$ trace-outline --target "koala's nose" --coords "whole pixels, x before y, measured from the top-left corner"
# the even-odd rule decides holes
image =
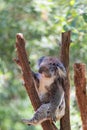
[[[45,72],[48,71],[48,68],[44,66],[41,66],[39,69],[39,73]]]

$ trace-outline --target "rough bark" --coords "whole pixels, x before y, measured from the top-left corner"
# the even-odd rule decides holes
[[[27,56],[25,48],[25,42],[24,38],[22,34],[18,33],[16,37],[16,43],[17,57],[19,58],[15,59],[15,61],[19,66],[20,64],[20,66],[22,70],[24,82],[24,85],[28,94],[28,95],[30,98],[32,104],[34,108],[34,110],[38,110],[37,109],[41,104],[37,93],[35,88],[33,79],[30,66],[29,67],[29,62]],[[46,121],[41,124],[43,129],[44,130],[57,130],[57,129],[55,125],[50,123],[50,121]]]
[[[70,36],[71,32],[70,31],[62,33],[62,41],[61,45],[62,43],[61,48],[60,55],[60,59],[64,65],[66,69],[67,75],[66,73],[67,76],[65,80],[64,84],[63,88],[64,86],[65,96],[65,100],[66,106],[65,113],[64,117],[60,120],[60,130],[71,130],[70,121],[70,87],[69,72],[69,51],[70,43],[71,39],[70,41]]]
[[[87,130],[87,97],[86,82],[86,78],[85,74],[86,70],[84,69],[86,69],[86,65],[84,64],[79,63],[75,63],[74,66],[74,80],[76,92],[76,96],[77,100],[81,115],[82,122],[82,126],[83,130]]]

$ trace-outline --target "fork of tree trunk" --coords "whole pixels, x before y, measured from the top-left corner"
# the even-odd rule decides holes
[[[27,58],[27,54],[25,48],[26,41],[25,40],[23,34],[18,33],[16,36],[16,43],[17,57],[18,58],[14,59],[16,63],[20,66],[23,74],[24,84],[25,87],[32,104],[34,110],[38,110],[36,109],[41,106],[40,100],[36,91],[35,88],[32,75],[31,70],[29,63],[29,59]],[[71,130],[70,119],[70,88],[69,71],[69,52],[70,44],[71,38],[70,40],[71,35],[71,31],[66,32],[62,33],[61,42],[61,47],[59,56],[60,56],[59,58],[62,62],[64,65],[66,69],[67,75],[66,80],[65,78],[64,88],[63,88],[65,92],[65,98],[66,106],[65,113],[64,117],[60,120],[60,130]],[[82,125],[83,130],[87,130],[87,97],[86,84],[85,69],[85,65],[80,63],[75,63],[74,66],[74,81],[76,90],[76,94],[77,100],[79,107],[81,113]],[[49,120],[45,121],[41,124],[43,130],[58,130],[58,129],[53,122],[52,124]]]

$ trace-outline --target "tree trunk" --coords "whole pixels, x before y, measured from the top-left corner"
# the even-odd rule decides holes
[[[67,76],[64,83],[65,98],[66,107],[65,112],[65,113],[64,117],[60,120],[60,130],[71,130],[70,121],[70,87],[69,72],[69,51],[70,43],[71,39],[70,41],[70,36],[71,32],[69,31],[67,32],[62,33],[62,42],[60,55],[60,59],[64,65],[66,69],[67,75]]]
[[[75,63],[74,66],[74,80],[76,92],[76,96],[77,100],[81,115],[82,122],[82,126],[83,130],[87,130],[87,91],[86,88],[87,90],[86,85],[86,78],[85,74],[86,70],[85,72],[86,65],[84,64],[79,63]]]
[[[22,68],[23,78],[25,83],[24,84],[25,87],[29,97],[30,97],[31,102],[34,108],[34,110],[37,110],[38,106],[39,108],[41,104],[40,101],[40,100],[37,93],[35,88],[33,79],[31,71],[28,60],[25,48],[25,41],[23,35],[19,33],[20,34],[17,34],[16,38],[16,42],[17,56],[19,58],[15,59],[15,61],[19,66],[20,64],[21,70]],[[43,129],[44,130],[57,130],[56,126],[55,125],[50,123],[50,121],[46,121],[41,124]]]

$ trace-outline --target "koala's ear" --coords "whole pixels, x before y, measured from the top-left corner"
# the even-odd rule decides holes
[[[42,57],[38,60],[38,66],[40,66],[40,65],[44,59],[46,57],[44,56]]]

